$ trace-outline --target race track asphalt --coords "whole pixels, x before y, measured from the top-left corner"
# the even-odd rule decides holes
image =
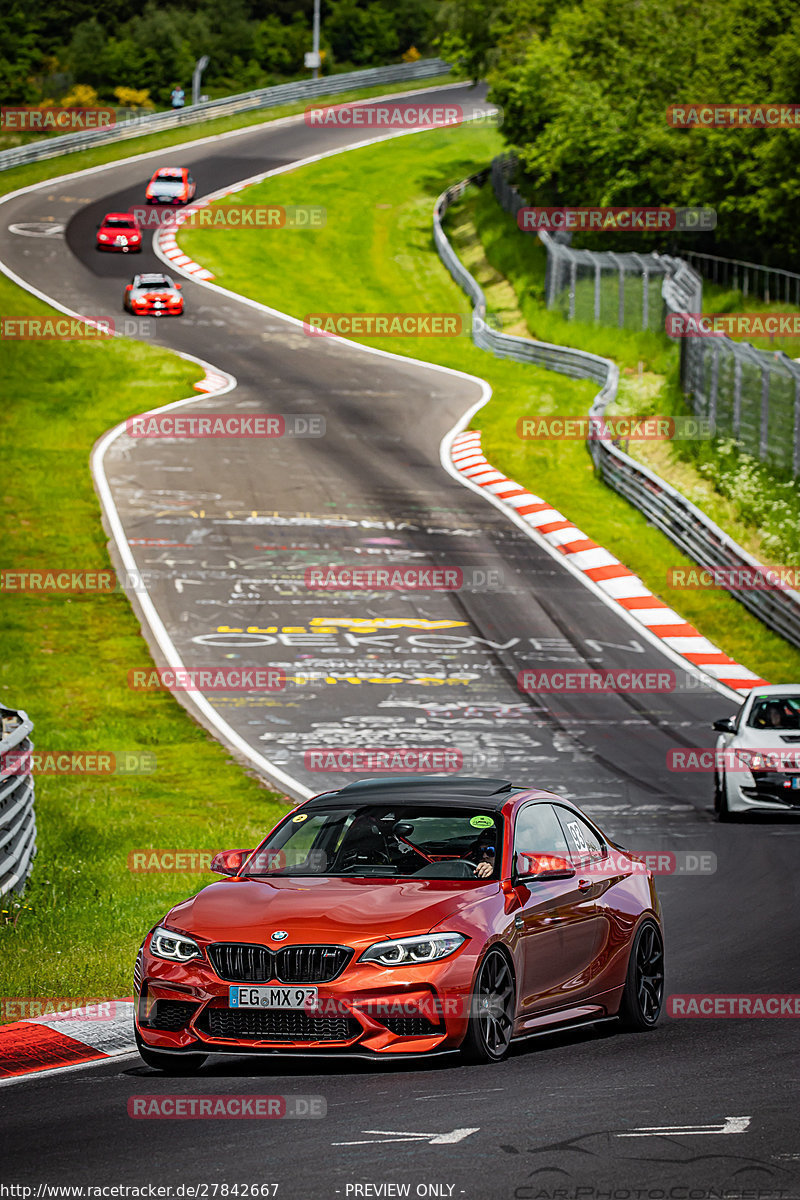
[[[155,325],[154,342],[201,358],[236,377],[236,389],[217,399],[202,396],[185,411],[324,417],[325,437],[253,441],[116,439],[104,465],[127,538],[165,628],[186,667],[280,667],[293,681],[279,692],[207,699],[232,730],[304,789],[326,790],[350,777],[311,770],[308,751],[321,748],[456,748],[466,773],[507,777],[564,793],[585,808],[615,840],[642,850],[670,849],[714,854],[715,874],[662,877],[670,993],[789,993],[798,987],[798,824],[787,817],[722,827],[713,821],[709,776],[668,771],[670,748],[712,745],[710,722],[736,706],[710,687],[687,686],[665,694],[525,695],[516,688],[516,673],[527,667],[676,668],[673,662],[483,499],[463,487],[440,467],[439,442],[481,394],[477,383],[411,362],[378,357],[341,342],[310,338],[282,319],[183,279],[187,316]],[[652,1035],[609,1036],[608,1030],[549,1037],[519,1045],[507,1062],[491,1068],[461,1068],[450,1058],[398,1065],[304,1059],[223,1060],[194,1078],[167,1080],[130,1059],[0,1089],[4,1174],[13,1183],[278,1183],[281,1198],[382,1194],[345,1190],[352,1184],[442,1185],[441,1195],[555,1200],[556,1190],[637,1188],[654,1200],[659,1189],[691,1187],[694,1200],[719,1190],[800,1193],[797,1036],[792,1020],[665,1020]],[[0,209],[0,259],[26,282],[77,312],[119,315],[123,288],[134,271],[164,269],[150,249],[130,258],[94,251],[94,229],[102,214],[137,202],[163,152],[13,198]],[[193,169],[201,196],[263,171],[375,135],[306,125],[300,119],[168,153]],[[130,1095],[215,1093],[322,1095],[328,1115],[316,1122],[131,1121],[125,1108]],[[303,580],[309,565],[450,564],[501,582],[457,591],[351,595],[308,590]],[[628,1134],[638,1127],[723,1127],[727,1117],[746,1117],[744,1131]],[[16,222],[62,223],[64,236],[20,237],[7,229]],[[457,1141],[397,1140],[404,1133],[439,1135],[473,1129]],[[471,105],[477,94],[464,86],[447,97]]]

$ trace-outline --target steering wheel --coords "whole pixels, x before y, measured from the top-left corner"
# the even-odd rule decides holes
[[[339,867],[339,871],[344,871],[359,865],[392,865],[391,860],[387,854],[379,851],[372,854],[365,854],[355,850],[346,853],[343,858]]]

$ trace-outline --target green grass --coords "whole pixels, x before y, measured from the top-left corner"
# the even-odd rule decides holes
[[[134,953],[144,933],[170,906],[213,877],[128,872],[128,852],[146,847],[218,849],[248,844],[268,827],[282,810],[273,795],[248,774],[165,693],[136,693],[127,689],[127,671],[151,665],[150,655],[125,595],[44,596],[3,594],[0,639],[0,704],[26,710],[35,723],[34,740],[38,750],[150,751],[156,758],[153,774],[133,776],[39,776],[36,781],[38,855],[30,884],[22,896],[0,898],[0,994],[7,996],[116,996],[130,994]],[[107,546],[89,470],[89,452],[96,438],[127,415],[189,395],[202,370],[172,354],[140,343],[119,339],[109,343],[4,341],[2,387],[4,525],[0,563],[5,570],[68,567],[90,570],[109,568]],[[0,312],[17,316],[48,313],[47,307],[0,276]]]
[[[256,110],[184,125],[173,130],[138,137],[10,169],[0,172],[0,193],[6,193],[34,183],[120,159],[147,153],[209,136],[215,136],[251,125],[270,122],[286,116],[302,113],[308,105],[308,99],[272,108]],[[399,93],[456,82],[452,75],[429,79],[358,89],[326,98],[318,96],[320,103],[339,104],[380,95]]]
[[[265,181],[247,191],[247,202],[290,205],[320,194],[326,196],[327,226],[312,232],[284,232],[188,230],[179,239],[186,252],[212,270],[221,285],[302,318],[312,312],[467,312],[467,302],[442,265],[432,243],[431,217],[434,198],[447,186],[481,168],[496,153],[499,139],[492,129],[463,127],[408,138],[338,156]],[[539,413],[586,414],[595,388],[587,382],[570,380],[540,369],[492,357],[464,338],[360,339],[368,344],[486,377],[495,392],[492,402],[475,417],[491,462],[553,503],[586,532],[642,575],[648,585],[729,653],[771,681],[789,680],[800,675],[800,654],[763,627],[726,594],[707,591],[672,593],[664,586],[668,567],[692,565],[665,537],[652,529],[641,514],[596,479],[583,443],[522,443],[515,435],[517,417]],[[477,266],[500,291],[491,297],[514,329],[524,324],[512,292],[496,265],[485,262],[473,225],[460,208],[451,222],[459,252],[483,260]],[[662,346],[658,335],[620,331],[627,353],[639,354],[651,371],[668,368],[671,345]],[[575,327],[545,314],[552,340],[561,341],[561,327],[574,332]],[[281,274],[275,280],[275,237],[280,237]],[[520,252],[520,271],[534,272],[534,264]],[[593,331],[599,342],[609,337],[609,330]]]

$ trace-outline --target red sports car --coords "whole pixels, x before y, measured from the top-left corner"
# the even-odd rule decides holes
[[[196,190],[196,183],[187,168],[171,167],[157,169],[147,186],[146,193],[147,203],[168,204],[186,204],[194,197]]]
[[[156,316],[175,315],[182,315],[184,310],[184,302],[181,292],[181,285],[176,283],[167,275],[159,273],[144,273],[135,275],[131,283],[126,286],[123,304],[125,309],[135,315],[152,315]]]
[[[96,243],[98,249],[119,251],[126,253],[131,251],[140,252],[142,248],[142,237],[140,228],[134,216],[129,213],[113,212],[107,214],[98,227]]]
[[[513,1040],[565,1026],[617,1018],[629,1029],[650,1029],[660,1016],[663,994],[663,941],[660,908],[651,874],[642,860],[613,843],[573,804],[553,794],[493,779],[407,777],[357,782],[310,799],[284,817],[256,850],[227,851],[216,856],[211,869],[228,876],[174,907],[144,940],[135,964],[136,1038],[145,1063],[172,1073],[196,1070],[210,1054],[341,1051],[366,1055],[410,1054],[457,1049],[472,1062],[502,1060]]]

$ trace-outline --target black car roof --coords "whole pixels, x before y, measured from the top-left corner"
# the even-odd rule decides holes
[[[359,780],[334,791],[324,793],[307,802],[304,807],[327,806],[340,800],[361,804],[403,801],[419,804],[458,804],[479,802],[484,808],[501,809],[508,800],[511,793],[526,790],[507,780],[476,777],[397,776],[387,778]]]

